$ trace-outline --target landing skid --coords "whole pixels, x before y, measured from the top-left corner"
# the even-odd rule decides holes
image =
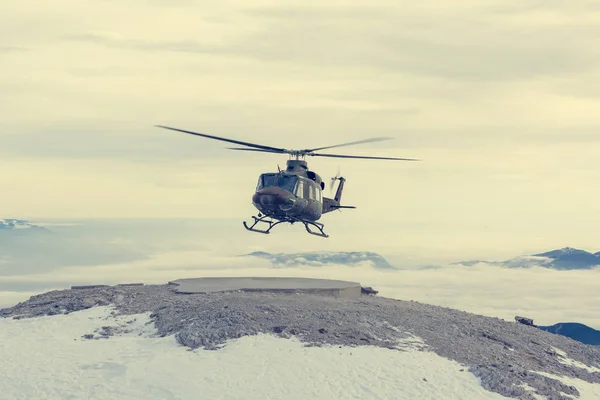
[[[259,233],[269,234],[271,229],[275,226],[286,221],[276,221],[267,216],[263,215],[259,217],[253,215],[254,222],[249,228],[247,222],[243,220],[243,225],[247,230]],[[266,230],[256,229],[254,227],[261,222],[268,224],[270,226]]]
[[[308,233],[318,236],[328,238],[329,236],[323,232],[324,225],[320,223],[310,221],[301,221],[303,222]],[[316,227],[319,231],[320,232],[311,231],[308,225]]]
[[[254,223],[249,227],[245,220],[243,223],[244,227],[248,230],[254,232],[266,234],[269,234],[272,228],[279,224],[289,222],[287,223],[294,224],[295,222],[299,222],[303,223],[308,233],[316,236],[328,238],[329,237],[324,231],[324,224],[319,223],[311,221],[307,221],[298,219],[280,220],[275,220],[268,216],[259,214],[259,216],[252,216]],[[268,225],[268,228],[264,230],[255,228],[255,226],[260,223],[264,223]],[[310,226],[318,228],[318,232],[310,229]]]

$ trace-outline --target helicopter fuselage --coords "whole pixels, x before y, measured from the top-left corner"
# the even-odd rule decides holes
[[[292,219],[311,221],[317,221],[323,213],[323,199],[322,192],[324,185],[320,176],[306,168],[306,162],[299,160],[288,160],[288,168],[284,171],[280,171],[276,173],[264,173],[259,176],[257,188],[252,197],[252,204],[263,214],[279,220]]]

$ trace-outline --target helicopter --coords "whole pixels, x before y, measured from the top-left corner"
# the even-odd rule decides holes
[[[392,139],[391,137],[377,137],[340,144],[316,148],[297,150],[274,147],[190,131],[162,125],[156,125],[155,127],[171,130],[211,139],[227,142],[246,147],[229,147],[230,150],[259,152],[289,155],[285,170],[281,170],[278,165],[278,172],[268,172],[260,174],[255,191],[251,198],[253,206],[258,210],[257,216],[252,216],[254,223],[250,226],[243,220],[243,225],[247,230],[258,233],[269,234],[274,227],[282,223],[302,223],[309,234],[326,238],[330,236],[324,232],[324,224],[319,221],[323,215],[336,210],[357,208],[355,206],[341,205],[341,199],[346,179],[338,174],[330,180],[330,189],[332,191],[335,181],[339,182],[333,198],[324,197],[322,193],[326,186],[320,175],[313,171],[309,170],[306,157],[326,157],[354,159],[421,161],[417,159],[404,158],[342,155],[316,152],[322,150],[365,143],[375,142]],[[254,228],[260,223],[268,225],[266,229]]]

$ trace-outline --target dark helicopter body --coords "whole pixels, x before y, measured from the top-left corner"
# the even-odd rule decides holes
[[[351,208],[348,206],[343,207],[339,205],[343,188],[344,178],[339,178],[340,184],[333,199],[322,196],[325,185],[321,177],[315,172],[308,170],[307,163],[301,160],[288,160],[286,170],[275,173],[264,173],[259,176],[256,191],[252,197],[252,204],[263,214],[278,220],[292,218],[314,222],[320,219],[323,214],[341,208]]]
[[[293,174],[289,174],[285,172],[262,174],[259,178],[259,182],[256,193],[252,197],[252,204],[263,214],[278,219],[283,219],[291,217],[312,221],[320,219],[322,212],[322,189],[315,182],[303,177]]]
[[[335,180],[339,182],[334,198],[329,198],[322,196],[325,185],[321,177],[316,173],[308,169],[307,161],[299,159],[308,156],[313,156],[345,158],[378,159],[416,161],[415,159],[343,155],[315,153],[315,151],[330,148],[389,139],[390,138],[375,138],[337,145],[305,150],[290,150],[255,144],[163,126],[158,126],[163,128],[251,147],[252,148],[229,148],[235,150],[290,154],[294,159],[287,160],[287,168],[283,171],[264,173],[259,176],[255,192],[252,196],[252,203],[259,212],[257,216],[253,216],[254,222],[250,227],[244,221],[243,224],[247,230],[268,234],[273,227],[281,223],[303,223],[308,232],[317,236],[328,237],[323,230],[324,225],[318,221],[324,214],[345,208],[356,208],[353,206],[342,206],[340,203],[345,181],[343,177],[332,178],[332,185]],[[254,227],[261,222],[268,224],[269,228],[263,231]],[[316,227],[320,232],[312,231],[309,226]]]

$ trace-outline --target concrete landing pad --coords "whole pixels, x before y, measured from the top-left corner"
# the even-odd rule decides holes
[[[177,292],[186,294],[236,291],[253,292],[304,293],[349,298],[358,298],[361,294],[361,285],[356,282],[322,279],[300,278],[258,277],[210,277],[208,278],[199,278],[181,279],[169,282],[172,285],[178,285]]]

